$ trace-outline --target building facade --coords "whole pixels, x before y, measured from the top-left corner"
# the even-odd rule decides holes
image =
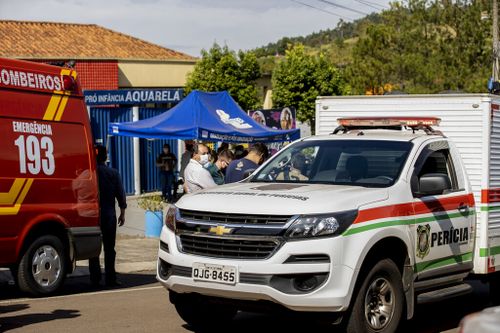
[[[0,38],[2,42],[0,57],[13,58],[73,67],[77,70],[81,86],[84,91],[132,89],[177,89],[181,92],[186,82],[187,74],[192,71],[197,60],[195,57],[93,24],[84,24],[18,21],[5,20],[0,22]],[[153,103],[143,104],[139,103],[135,105],[119,105],[88,107],[95,143],[108,144],[110,164],[120,171],[128,194],[137,194],[156,190],[160,187],[158,171],[155,166],[155,156],[160,153],[163,143],[169,143],[177,153],[179,142],[172,140],[148,140],[117,137],[111,137],[107,131],[108,122],[129,121],[148,118],[167,111],[174,103]]]

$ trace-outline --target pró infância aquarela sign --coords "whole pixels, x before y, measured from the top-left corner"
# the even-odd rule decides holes
[[[183,98],[183,89],[126,89],[122,90],[84,90],[85,103],[88,106],[123,104],[129,105],[151,103],[177,103]]]

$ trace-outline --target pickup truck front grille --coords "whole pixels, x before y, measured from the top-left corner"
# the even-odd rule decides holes
[[[279,241],[277,240],[256,239],[246,238],[232,238],[212,237],[201,235],[181,234],[180,237],[182,251],[189,254],[193,254],[210,257],[237,259],[264,259],[271,256],[279,245]]]
[[[259,215],[237,214],[232,214],[208,212],[186,210],[180,209],[180,218],[192,221],[210,222],[224,224],[241,224],[264,225],[285,225],[292,216],[276,215]]]

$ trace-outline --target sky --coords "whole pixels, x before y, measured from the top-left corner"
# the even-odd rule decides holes
[[[330,28],[335,28],[341,18],[346,21],[360,18],[371,12],[380,12],[382,8],[388,8],[389,0],[166,0],[0,0],[0,20],[44,21],[91,24],[95,24],[194,56],[199,56],[202,49],[208,49],[216,42],[235,50],[247,50],[274,42],[283,37],[302,36]]]

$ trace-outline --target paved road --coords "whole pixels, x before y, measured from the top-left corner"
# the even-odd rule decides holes
[[[108,290],[90,288],[86,278],[80,277],[70,279],[58,296],[37,299],[25,298],[17,292],[13,286],[2,285],[0,301],[0,332],[69,332],[73,333],[102,332],[194,332],[177,315],[173,306],[169,303],[167,293],[155,280],[153,272],[121,275],[124,284],[121,288]],[[476,311],[488,306],[487,299],[487,286],[474,282],[475,290],[474,294],[449,301],[417,308],[416,317],[400,331],[409,333],[456,332],[455,328],[460,320],[465,314]],[[221,323],[221,331],[248,333],[277,331],[292,332],[305,331],[319,333],[340,331],[329,326],[311,323],[301,316],[277,316],[246,313],[239,313],[233,324]]]

